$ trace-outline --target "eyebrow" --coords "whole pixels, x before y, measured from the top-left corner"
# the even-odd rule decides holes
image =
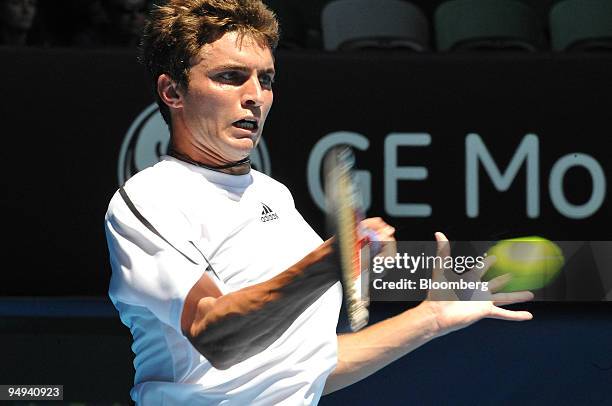
[[[248,67],[243,65],[233,64],[228,64],[224,65],[214,66],[211,70],[217,71],[228,70],[236,70],[246,72],[252,71],[250,70],[252,69]],[[259,74],[264,73],[271,74],[275,74],[276,70],[272,67],[273,68],[259,69],[257,71]]]

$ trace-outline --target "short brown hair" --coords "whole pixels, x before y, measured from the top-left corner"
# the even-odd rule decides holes
[[[167,74],[181,86],[188,87],[190,62],[199,52],[205,44],[214,42],[228,32],[238,32],[241,37],[247,35],[252,37],[261,45],[267,46],[273,51],[276,47],[279,37],[279,29],[276,17],[260,0],[169,0],[153,7],[143,32],[140,59],[151,76],[156,90],[157,78],[162,74]],[[163,117],[167,124],[170,125],[170,110],[155,91],[156,99]]]

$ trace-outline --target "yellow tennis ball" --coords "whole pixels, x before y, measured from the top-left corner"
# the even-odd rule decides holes
[[[499,291],[504,292],[539,289],[550,283],[558,274],[565,262],[561,249],[554,242],[538,236],[502,240],[488,250],[487,255],[496,257],[496,261],[487,271],[482,279],[487,281],[504,274],[510,274],[513,278]]]

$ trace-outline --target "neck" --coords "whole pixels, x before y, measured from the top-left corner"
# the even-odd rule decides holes
[[[178,151],[174,146],[169,146],[168,155],[180,160],[203,168],[233,175],[240,175],[247,174],[251,168],[251,162],[249,156],[239,161],[217,166],[205,164],[192,158],[188,155]]]

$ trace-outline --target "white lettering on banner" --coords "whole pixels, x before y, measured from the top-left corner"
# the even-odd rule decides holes
[[[529,218],[540,218],[540,155],[539,137],[535,134],[526,134],[516,149],[508,166],[501,171],[479,134],[471,133],[465,137],[465,187],[466,215],[471,218],[478,217],[480,213],[480,178],[479,169],[481,165],[496,190],[503,192],[508,190],[516,177],[522,165],[526,165],[526,213]],[[605,201],[607,185],[605,173],[599,162],[591,156],[583,153],[570,153],[557,160],[551,170],[548,187],[551,200],[558,212],[568,218],[577,219],[587,218],[597,212]],[[398,217],[431,217],[433,208],[428,203],[399,203],[398,198],[398,182],[402,180],[421,181],[428,179],[428,169],[423,166],[398,166],[398,148],[402,146],[419,147],[428,147],[432,141],[431,135],[427,133],[390,133],[384,139],[384,208],[387,215]],[[307,183],[312,199],[321,210],[325,211],[325,199],[321,179],[321,168],[324,156],[334,146],[345,144],[365,152],[369,147],[369,139],[360,133],[345,131],[338,131],[326,135],[315,144],[309,156],[307,170]],[[566,197],[563,181],[568,169],[581,166],[587,170],[592,180],[592,188],[590,197],[586,203],[579,205],[571,204]],[[365,210],[371,207],[371,173],[366,170],[356,170],[355,174],[362,194]]]
[[[385,209],[388,214],[397,217],[430,217],[432,212],[430,204],[398,203],[398,180],[426,180],[428,177],[428,171],[426,167],[418,166],[403,166],[401,167],[397,165],[397,151],[399,146],[429,146],[431,142],[431,136],[427,133],[391,133],[385,139],[385,169],[384,173],[385,179]]]
[[[588,155],[580,153],[576,153],[566,155],[558,160],[552,167],[549,182],[549,192],[551,196],[552,203],[559,212],[567,217],[574,219],[580,219],[588,217],[594,214],[601,206],[605,200],[606,190],[606,180],[604,172],[599,163],[592,157]],[[584,205],[573,205],[567,201],[563,187],[563,179],[568,169],[574,166],[581,166],[588,170],[591,177],[593,185],[590,198]]]
[[[480,181],[477,163],[481,162],[496,189],[500,191],[507,191],[516,176],[522,163],[526,161],[527,168],[526,193],[527,216],[531,218],[538,218],[540,214],[540,182],[539,137],[534,134],[526,134],[517,149],[506,171],[502,175],[481,138],[478,134],[468,134],[465,141],[466,171],[466,214],[470,217],[479,217],[479,189]],[[581,219],[593,215],[601,206],[605,200],[606,188],[606,181],[605,174],[600,164],[591,156],[581,153],[573,153],[561,157],[552,167],[549,179],[549,193],[554,207],[564,216],[574,219]],[[572,167],[583,167],[589,172],[593,184],[590,198],[584,205],[572,205],[567,201],[563,187],[563,180],[567,170]]]
[[[466,175],[466,209],[468,217],[477,217],[479,213],[479,188],[480,182],[477,163],[481,162],[496,189],[500,191],[508,190],[518,172],[523,161],[527,161],[527,180],[526,184],[527,212],[528,217],[533,218],[539,217],[539,141],[537,136],[533,134],[526,134],[516,151],[506,171],[502,175],[482,140],[478,134],[468,134],[465,139]]]

